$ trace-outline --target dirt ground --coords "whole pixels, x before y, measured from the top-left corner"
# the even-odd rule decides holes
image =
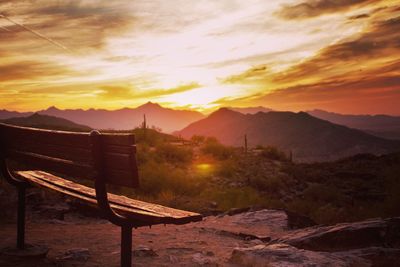
[[[207,217],[201,222],[177,226],[173,225],[146,227],[140,228],[133,231],[133,266],[230,266],[229,259],[235,247],[247,247],[256,245],[263,242],[247,237],[242,237],[249,229],[247,224],[251,222],[252,226],[251,235],[273,236],[284,230],[285,221],[278,213],[274,222],[269,213],[270,224],[256,218],[246,218],[234,216],[216,217]],[[83,266],[87,267],[102,266],[119,266],[120,260],[120,228],[103,220],[88,218],[68,218],[63,221],[54,220],[40,221],[28,221],[26,229],[26,243],[45,245],[51,249],[45,259],[26,259],[8,256],[0,254],[0,266],[4,267],[29,266],[41,267],[54,266]],[[16,225],[8,223],[0,225],[0,248],[16,245]],[[83,256],[70,257],[66,256],[71,249],[84,250]],[[241,232],[241,236],[233,234]],[[273,225],[272,229],[269,225]]]

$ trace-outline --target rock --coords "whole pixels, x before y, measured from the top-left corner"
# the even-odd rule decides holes
[[[321,266],[332,267],[369,266],[367,261],[355,256],[348,256],[345,260],[338,256],[330,253],[309,251],[296,248],[286,244],[273,244],[271,245],[259,245],[248,248],[235,248],[232,253],[230,260],[230,263],[240,266],[279,267]]]
[[[233,208],[226,212],[225,214],[230,216],[246,212],[250,211],[251,208],[249,207],[245,207],[247,208]]]
[[[271,237],[267,236],[261,236],[245,233],[232,231],[224,230],[209,230],[219,235],[231,237],[249,241],[252,240],[259,240],[262,242],[267,242],[271,241]]]
[[[287,213],[287,218],[288,222],[287,223],[289,228],[292,229],[299,229],[313,226],[317,225],[317,223],[313,221],[313,220],[306,216],[302,215],[286,210],[285,211],[286,215]]]
[[[151,248],[146,246],[138,246],[137,248],[132,251],[133,256],[142,257],[155,257],[159,255]]]
[[[232,222],[239,225],[244,225],[251,226],[257,224],[264,224],[269,226],[272,228],[286,229],[288,224],[287,221],[287,215],[284,211],[280,210],[273,210],[263,209],[263,210],[247,212],[238,214],[232,216]]]
[[[355,256],[369,260],[372,266],[376,266],[397,267],[400,257],[400,248],[393,248],[371,247],[367,248],[340,252],[336,252],[335,254],[345,259],[350,255],[351,257]]]
[[[40,217],[44,217],[48,219],[64,220],[64,215],[68,212],[70,211],[70,207],[67,204],[61,203],[54,205],[41,205],[37,207],[36,208],[36,213],[40,215]]]
[[[359,222],[349,223],[344,223],[331,226],[317,226],[294,231],[274,240],[275,243],[284,243],[289,244],[295,247],[300,248],[317,251],[341,251],[375,246],[382,247],[400,247],[400,217],[385,219],[373,219]]]
[[[208,256],[206,256],[202,253],[194,253],[196,254],[192,255],[192,261],[196,264],[202,266],[218,266],[215,260],[215,258]]]
[[[90,257],[90,253],[89,249],[85,248],[78,248],[74,249],[71,249],[65,252],[64,255],[61,256],[56,259],[64,261],[66,260],[83,261],[87,261]]]

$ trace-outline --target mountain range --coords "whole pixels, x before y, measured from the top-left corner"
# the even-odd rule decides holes
[[[359,153],[364,153],[383,154],[400,150],[400,141],[394,140],[388,140],[371,135],[359,130],[336,124],[323,120],[314,117],[305,112],[293,113],[295,112],[281,112],[271,111],[267,113],[263,112],[259,112],[255,114],[244,114],[226,108],[222,108],[199,121],[193,123],[177,133],[185,138],[189,138],[194,135],[214,136],[224,144],[235,146],[243,146],[244,142],[244,136],[247,135],[247,139],[250,146],[254,147],[258,145],[269,145],[277,147],[287,153],[292,152],[295,159],[302,161],[318,161],[333,160]]]
[[[51,107],[46,110],[38,111],[39,114],[48,115],[66,119],[81,124],[83,124],[95,129],[108,129],[125,130],[132,129],[142,124],[144,119],[144,114],[146,117],[146,122],[149,127],[154,126],[161,128],[163,132],[172,132],[204,117],[202,113],[194,111],[182,110],[176,110],[162,107],[158,104],[149,102],[136,108],[125,108],[117,110],[91,109],[87,110],[77,109],[71,109],[61,110],[55,107]]]
[[[21,126],[37,128],[46,129],[56,130],[73,131],[82,131],[86,132],[91,130],[91,128],[87,126],[78,124],[71,121],[65,119],[47,115],[43,115],[35,113],[31,115],[26,117],[17,117],[1,120],[0,121],[1,122],[14,125]]]
[[[35,113],[33,112],[24,112],[10,111],[3,109],[1,110],[0,111],[0,120],[8,119],[10,118],[27,117]]]
[[[348,127],[362,130],[373,135],[389,139],[400,139],[400,117],[385,115],[357,115],[341,114],[329,112],[321,110],[314,110],[310,111],[306,111],[312,116],[338,124],[343,125]]]

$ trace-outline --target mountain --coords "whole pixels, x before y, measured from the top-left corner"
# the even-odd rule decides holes
[[[273,111],[272,109],[261,106],[257,106],[259,107],[227,107],[228,109],[239,112],[245,114],[254,114],[260,112],[268,112]]]
[[[29,116],[33,114],[33,112],[20,112],[4,110],[5,109],[1,110],[0,111],[0,120],[8,119],[10,118],[25,117]]]
[[[396,116],[380,115],[348,115],[329,112],[321,110],[313,110],[311,111],[306,111],[312,116],[338,124],[350,127],[351,128],[359,129],[376,136],[385,138],[390,139],[400,139],[400,117]]]
[[[91,109],[87,110],[77,109],[60,110],[55,107],[51,107],[45,110],[39,111],[40,114],[54,116],[67,119],[77,123],[87,125],[95,129],[108,129],[123,130],[132,129],[142,124],[144,115],[146,115],[147,126],[155,126],[162,129],[165,132],[172,132],[178,129],[181,129],[191,123],[203,118],[205,116],[197,111],[177,110],[162,107],[155,103],[149,102],[136,108],[125,108],[117,110]]]
[[[8,118],[10,119],[2,120],[1,122],[14,125],[30,127],[45,129],[59,130],[72,131],[90,131],[91,129],[90,127],[83,125],[77,124],[71,121],[62,118],[34,113],[33,115],[26,117]]]
[[[253,147],[259,145],[272,145],[286,152],[292,151],[294,158],[300,161],[318,161],[333,160],[360,153],[364,153],[383,154],[394,151],[400,151],[400,141],[388,140],[370,135],[362,131],[331,123],[327,121],[316,118],[304,112],[295,113],[291,112],[276,112],[272,111],[267,113],[260,112],[255,114],[244,114],[223,108],[211,114],[206,118],[192,124],[177,133],[185,138],[189,138],[194,135],[213,136],[220,140],[223,144],[235,146],[243,146],[244,140],[244,135],[247,135],[249,145]]]

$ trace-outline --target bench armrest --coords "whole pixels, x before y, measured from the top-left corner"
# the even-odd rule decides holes
[[[105,163],[103,147],[104,147],[102,143],[101,134],[99,131],[94,130],[90,134],[91,141],[92,145],[92,149],[94,165],[96,171],[95,180],[95,185],[96,199],[99,207],[104,216],[112,223],[121,226],[132,226],[132,221],[128,220],[126,217],[115,212],[111,207],[109,203],[107,190],[106,185],[106,180],[104,167]]]

